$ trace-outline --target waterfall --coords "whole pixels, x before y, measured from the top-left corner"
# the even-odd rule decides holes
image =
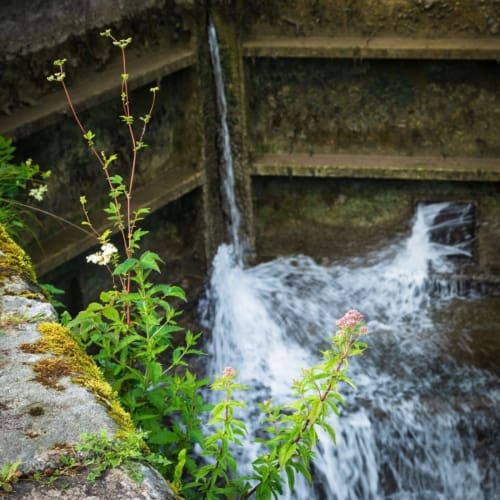
[[[227,105],[224,85],[223,74],[221,66],[219,48],[215,27],[210,22],[208,30],[208,39],[213,72],[215,83],[217,108],[219,119],[219,141],[222,158],[221,158],[224,175],[223,183],[225,198],[229,208],[229,219],[228,223],[231,237],[232,251],[237,261],[242,262],[243,258],[243,252],[239,234],[240,226],[240,213],[236,204],[235,183],[231,142],[227,117]]]
[[[365,313],[370,331],[368,338],[369,350],[350,364],[350,372],[358,390],[345,389],[347,404],[340,417],[331,418],[338,437],[335,445],[325,436],[321,436],[313,466],[314,485],[299,479],[294,492],[287,492],[282,498],[310,498],[344,500],[373,499],[414,500],[459,499],[488,500],[500,491],[500,477],[496,460],[500,453],[499,428],[500,387],[498,375],[461,360],[461,346],[468,345],[470,329],[465,323],[453,328],[441,317],[475,308],[476,294],[461,298],[453,287],[435,286],[435,275],[452,275],[456,266],[450,256],[470,256],[470,246],[434,237],[443,228],[462,226],[471,214],[467,207],[455,210],[450,203],[418,204],[409,236],[388,243],[384,249],[322,267],[306,255],[281,258],[252,267],[242,266],[238,227],[239,215],[231,214],[232,245],[221,245],[213,261],[210,283],[200,309],[204,324],[212,335],[207,347],[210,375],[220,374],[223,367],[230,365],[237,370],[239,382],[251,389],[236,396],[246,401],[249,410],[258,403],[270,398],[283,404],[288,401],[293,378],[299,376],[302,368],[317,362],[319,353],[335,329],[335,320],[354,307]],[[240,472],[245,473],[259,449],[249,439],[238,455]],[[256,412],[236,415],[245,421],[251,437],[259,431]],[[216,79],[219,93],[223,94],[223,82],[221,74]],[[227,199],[237,213],[233,191]],[[441,221],[444,212],[454,213],[451,220]],[[220,125],[224,132],[230,153],[227,125]],[[228,172],[227,190],[231,191],[232,173]],[[208,30],[216,48],[215,30]],[[226,167],[231,168],[233,163],[225,159]],[[214,63],[214,71],[220,72],[220,67]],[[221,121],[226,114],[220,110]]]

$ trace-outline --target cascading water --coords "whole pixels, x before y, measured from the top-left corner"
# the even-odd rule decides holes
[[[225,197],[229,207],[229,219],[228,223],[230,231],[231,239],[233,243],[232,250],[237,261],[242,262],[243,258],[242,246],[239,235],[240,223],[240,213],[236,203],[233,161],[228,123],[227,118],[227,105],[218,43],[216,29],[210,22],[208,32],[208,39],[214,77],[215,83],[217,108],[220,121],[219,140],[222,157],[221,159],[224,172],[224,179],[223,184]]]
[[[444,328],[440,315],[465,303],[474,304],[475,296],[459,297],[454,288],[436,287],[434,275],[452,275],[455,267],[449,255],[469,255],[470,250],[459,243],[436,243],[431,236],[444,224],[450,226],[461,224],[468,217],[466,208],[457,212],[452,220],[445,223],[438,219],[452,205],[442,203],[418,205],[410,236],[390,244],[383,250],[327,266],[320,266],[306,256],[282,258],[252,267],[243,267],[239,239],[234,237],[231,244],[220,247],[214,260],[210,284],[200,310],[212,339],[207,347],[210,373],[215,376],[228,364],[238,369],[238,381],[251,388],[240,395],[250,407],[271,397],[278,402],[287,402],[291,381],[304,368],[316,362],[319,351],[335,329],[335,320],[353,306],[365,313],[370,331],[368,352],[351,363],[350,373],[358,387],[356,391],[346,388],[347,404],[341,416],[331,421],[337,433],[336,446],[324,435],[320,440],[314,465],[314,486],[300,480],[294,492],[284,497],[352,500],[357,499],[493,499],[500,490],[500,476],[496,459],[500,455],[499,426],[500,387],[497,375],[461,361],[453,346],[467,343],[467,328],[460,331]],[[249,444],[240,451],[239,462],[244,471],[259,450]],[[253,413],[246,421],[250,436],[258,430],[258,421]]]

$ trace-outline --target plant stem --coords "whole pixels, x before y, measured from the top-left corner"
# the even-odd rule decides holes
[[[1,198],[0,197],[0,201],[7,203],[9,203],[23,207],[33,211],[38,212],[51,217],[80,231],[84,233],[89,236],[96,236],[90,231],[88,231],[74,223],[64,218],[53,213],[40,208],[36,207],[17,201],[11,199]]]
[[[70,94],[68,89],[63,79],[61,82],[66,98],[68,104],[74,119],[82,134],[84,137],[87,133],[87,131],[83,125],[75,108]],[[103,170],[110,190],[114,189],[111,181],[109,173],[105,167],[104,161],[99,154],[96,149],[94,145],[89,143],[89,147],[99,163]],[[115,205],[117,214],[121,214],[120,213],[118,205],[118,201],[114,198],[113,202]],[[123,229],[119,229],[121,233],[125,246],[127,242]],[[62,73],[63,68],[61,64],[60,68]],[[119,223],[118,226],[120,228]]]

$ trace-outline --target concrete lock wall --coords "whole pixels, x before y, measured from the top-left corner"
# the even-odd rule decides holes
[[[61,88],[46,81],[54,59],[67,58],[67,82],[84,123],[95,132],[98,147],[120,155],[119,172],[126,172],[130,148],[120,120],[120,53],[98,34],[108,26],[119,38],[133,36],[133,43],[128,53],[132,107],[137,116],[148,110],[150,86],[161,86],[138,172],[136,203],[153,208],[144,225],[150,232],[143,242],[163,257],[165,281],[181,283],[193,300],[203,285],[214,251],[227,237],[225,226],[226,210],[221,189],[224,174],[219,167],[218,124],[211,64],[207,44],[207,25],[210,19],[217,28],[228,103],[238,205],[243,215],[242,234],[250,243],[250,259],[262,260],[289,253],[306,253],[318,259],[333,260],[407,231],[417,201],[463,200],[476,206],[474,258],[463,268],[469,279],[497,284],[500,271],[500,149],[499,118],[500,2],[493,0],[291,1],[170,0],[39,1],[21,0],[0,5],[0,135],[14,138],[19,159],[31,158],[52,172],[48,198],[40,207],[79,224],[82,219],[79,197],[86,194],[90,208],[99,210],[105,202],[106,185],[68,111]],[[1,281],[2,371],[0,418],[18,428],[2,440],[2,456],[15,460],[18,448],[52,437],[51,430],[68,424],[66,412],[46,411],[53,404],[79,409],[69,399],[72,395],[102,415],[89,428],[117,428],[91,393],[64,380],[65,392],[39,386],[33,379],[33,364],[48,354],[24,354],[18,346],[39,339],[39,321],[53,321],[54,315],[30,276],[16,269]],[[105,286],[107,275],[85,263],[85,255],[93,251],[94,240],[50,217],[38,215],[21,243],[31,257],[40,280],[66,289],[65,302],[72,313],[79,310]],[[38,457],[55,447],[51,441],[25,460],[35,467]],[[89,412],[72,417],[68,432],[81,431],[80,419]],[[0,269],[13,267],[3,247]]]
[[[0,134],[14,138],[20,158],[30,157],[53,172],[44,208],[79,224],[82,218],[78,197],[85,193],[92,208],[99,208],[105,202],[106,184],[69,114],[60,88],[46,81],[54,59],[67,57],[67,81],[84,122],[95,132],[99,147],[118,154],[125,173],[129,149],[126,130],[120,126],[119,52],[98,34],[107,26],[119,37],[134,37],[128,56],[133,112],[139,115],[147,108],[150,87],[159,83],[161,89],[138,172],[136,202],[154,209],[146,224],[151,230],[145,244],[162,255],[168,280],[182,283],[194,297],[202,285],[217,244],[227,239],[217,131],[218,127],[211,66],[207,45],[207,25],[210,18],[217,28],[228,103],[238,205],[243,215],[242,233],[250,243],[252,259],[261,259],[301,250],[319,258],[335,258],[343,253],[337,234],[346,235],[352,248],[368,234],[373,241],[407,229],[416,201],[460,200],[475,203],[477,246],[470,275],[491,277],[498,274],[500,145],[496,126],[500,111],[497,61],[500,57],[500,4],[495,1],[396,0],[385,2],[358,1],[274,2],[150,0],[139,5],[135,2],[62,2],[18,3],[1,6],[2,35],[0,102]],[[40,276],[65,288],[70,309],[78,310],[94,295],[105,276],[83,264],[95,241],[49,217],[37,216],[38,221],[23,242]]]

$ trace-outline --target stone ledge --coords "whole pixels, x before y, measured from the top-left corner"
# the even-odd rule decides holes
[[[65,489],[58,488],[53,484],[41,484],[23,481],[15,485],[15,491],[11,496],[28,500],[44,500],[52,498],[71,500],[170,500],[175,499],[161,475],[152,468],[140,464],[139,467],[144,479],[140,484],[132,481],[125,471],[120,467],[108,471],[100,478],[94,482],[90,482],[86,479],[85,474],[80,474],[68,478],[64,477]]]
[[[251,171],[252,175],[263,176],[342,177],[376,179],[431,180],[494,182],[500,181],[500,160],[496,158],[435,157],[431,156],[374,155],[326,154],[293,154],[270,154],[256,155],[252,163]]]
[[[177,167],[171,168],[165,164],[165,175],[147,184],[136,189],[132,209],[135,210],[141,207],[150,207],[151,213],[204,185],[204,172],[190,168]],[[37,272],[40,277],[96,245],[96,239],[71,226],[66,226],[64,229],[30,245],[28,250],[34,263]],[[96,220],[94,225],[101,234],[110,224],[104,220]]]
[[[250,38],[243,41],[243,52],[245,57],[255,57],[322,58],[379,59],[429,59],[452,60],[489,60],[496,61],[500,60],[500,40],[495,38],[458,38],[448,39],[426,38],[389,37],[278,37],[267,36],[263,37]]]
[[[68,105],[62,91],[57,87],[58,92],[47,96],[43,98],[33,106],[17,110],[12,115],[0,117],[0,134],[4,136],[19,139],[51,125],[63,116],[69,114]],[[194,65],[197,60],[194,51],[189,48],[171,48],[160,50],[146,56],[129,56],[128,62],[129,80],[129,89],[132,90],[148,83],[154,85],[163,77]],[[80,111],[100,103],[118,94],[117,86],[120,82],[121,66],[121,61],[117,60],[101,73],[96,73],[80,80],[69,88],[75,106]]]

